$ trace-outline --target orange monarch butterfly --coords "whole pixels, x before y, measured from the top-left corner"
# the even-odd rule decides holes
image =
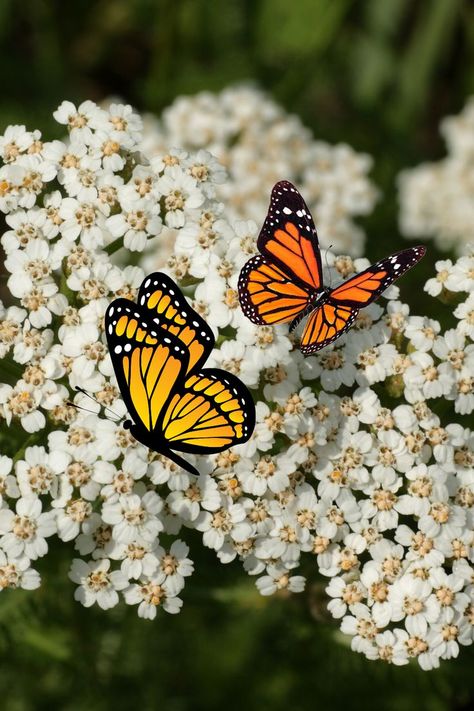
[[[310,211],[297,189],[289,181],[280,181],[273,188],[268,213],[257,242],[260,253],[249,260],[241,270],[238,286],[240,303],[244,313],[254,324],[265,325],[290,322],[290,330],[294,329],[305,316],[309,316],[301,337],[300,347],[303,354],[308,356],[331,343],[348,330],[355,320],[360,309],[377,299],[386,288],[424,256],[426,247],[419,246],[403,250],[380,261],[333,289],[324,286],[322,279],[322,266],[317,233]]]
[[[105,313],[105,328],[110,354],[120,390],[132,420],[126,420],[123,425],[138,440],[151,449],[164,455],[193,474],[199,473],[193,466],[173,451],[201,454],[215,453],[248,440],[255,426],[255,407],[248,389],[237,377],[220,369],[201,368],[214,347],[215,339],[209,326],[189,305],[181,291],[169,276],[158,272],[146,277],[139,290],[137,304],[123,298],[118,298],[111,302]]]

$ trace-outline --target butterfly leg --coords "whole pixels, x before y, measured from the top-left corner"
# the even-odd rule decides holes
[[[289,326],[289,329],[290,333],[295,330],[295,329],[301,321],[307,314],[306,310],[305,310],[299,314],[292,320]]]

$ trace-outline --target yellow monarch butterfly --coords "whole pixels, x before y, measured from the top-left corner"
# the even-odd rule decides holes
[[[215,343],[212,331],[205,321],[190,307],[181,291],[171,278],[157,271],[146,278],[139,289],[137,304],[121,297],[111,302],[105,313],[105,328],[110,354],[120,390],[131,418],[123,424],[135,438],[151,449],[164,455],[190,472],[198,475],[197,470],[175,452],[202,454],[215,453],[249,440],[255,425],[255,407],[248,389],[236,376],[219,369],[201,367],[210,355]]]
[[[308,207],[297,189],[289,181],[280,181],[273,188],[268,213],[256,244],[260,253],[249,260],[241,270],[238,286],[240,303],[244,314],[255,324],[276,324],[291,321],[290,330],[294,329],[303,318],[309,315],[301,337],[300,348],[304,355],[309,355],[331,343],[348,330],[355,320],[360,309],[368,305],[378,298],[383,291],[424,256],[426,249],[422,246],[413,247],[394,254],[380,261],[333,289],[323,285],[321,257],[316,229]]]

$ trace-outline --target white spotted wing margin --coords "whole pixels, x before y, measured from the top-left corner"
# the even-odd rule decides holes
[[[354,323],[360,310],[373,302],[404,273],[415,265],[424,255],[426,251],[425,246],[417,246],[394,254],[372,265],[362,272],[355,275],[326,293],[318,307],[311,313],[301,336],[300,348],[304,355],[311,355],[333,342],[349,329]]]

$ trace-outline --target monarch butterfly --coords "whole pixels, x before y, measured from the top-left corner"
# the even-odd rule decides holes
[[[254,324],[265,325],[291,321],[290,330],[294,329],[305,316],[309,316],[301,337],[300,348],[304,355],[312,354],[335,340],[350,328],[361,308],[376,300],[387,287],[422,258],[426,250],[422,245],[401,251],[382,260],[333,289],[324,286],[322,279],[322,265],[316,229],[308,207],[297,189],[289,181],[280,181],[273,188],[268,213],[258,238],[257,245],[260,253],[249,260],[241,270],[238,286],[239,298],[244,313]]]
[[[151,449],[164,455],[190,472],[198,475],[197,470],[174,451],[202,454],[219,452],[233,445],[247,441],[253,432],[255,421],[255,407],[249,391],[237,377],[220,369],[202,368],[214,346],[215,341],[212,331],[205,321],[190,307],[181,291],[169,276],[157,272],[145,278],[139,290],[137,304],[123,298],[118,298],[111,302],[105,313],[105,328],[111,358],[121,393],[132,419],[125,421],[124,426],[138,440]]]

